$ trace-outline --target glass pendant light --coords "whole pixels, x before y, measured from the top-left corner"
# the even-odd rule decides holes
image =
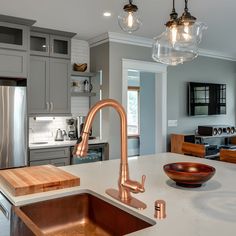
[[[194,59],[198,56],[198,45],[201,41],[203,29],[204,30],[207,28],[205,24],[198,22],[196,22],[196,18],[191,15],[188,10],[187,2],[189,1],[185,0],[185,7],[184,12],[180,18],[178,18],[178,15],[175,10],[175,0],[173,0],[173,7],[172,11],[170,15],[170,20],[166,24],[166,31],[159,36],[154,39],[152,57],[155,61],[165,64],[170,65],[176,65],[181,64],[187,61],[190,61]]]
[[[164,32],[159,36],[157,36],[154,40],[152,52],[152,58],[156,61],[165,64],[175,66],[179,64],[182,64],[187,61],[191,61],[192,60],[198,56],[198,49],[196,45],[197,44],[194,44],[182,45],[177,42],[176,41],[173,47],[173,42],[174,41],[170,40],[170,35],[173,35],[173,30],[171,30],[167,28],[165,32]]]
[[[190,61],[194,59],[198,54],[196,44],[191,43],[193,44],[184,45],[180,43],[181,37],[181,35],[179,31],[179,22],[178,15],[175,10],[175,0],[173,0],[173,7],[172,11],[170,15],[170,19],[166,24],[166,29],[161,35],[154,38],[153,48],[152,53],[152,58],[156,61],[164,64],[176,66],[176,65],[181,64],[186,61]]]
[[[127,4],[123,7],[123,11],[118,17],[118,21],[119,25],[123,31],[130,33],[131,33],[139,29],[141,24],[141,21],[138,14],[138,7],[135,5],[134,5],[132,0],[129,0],[129,4]]]
[[[197,18],[191,15],[188,9],[188,0],[185,0],[185,6],[184,11],[182,15],[178,20],[179,28],[179,43],[184,44],[190,44],[194,43],[198,44],[201,42],[202,36],[203,31],[207,29],[207,25],[201,22],[196,22]]]
[[[168,31],[167,34],[168,39],[173,46],[174,46],[177,41],[178,37],[178,15],[176,11],[175,10],[175,0],[173,0],[173,6],[172,11],[170,15],[170,20],[165,24],[166,26],[166,30]]]

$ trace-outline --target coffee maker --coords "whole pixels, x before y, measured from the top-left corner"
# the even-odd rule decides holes
[[[85,120],[86,117],[84,116],[79,116],[77,119],[77,132],[78,136],[80,136],[83,129],[84,124]],[[93,138],[92,137],[92,127],[89,133],[89,139]]]
[[[73,118],[69,118],[71,119],[66,119],[67,127],[67,131],[69,139],[70,140],[77,140],[78,136],[77,129],[77,119]]]

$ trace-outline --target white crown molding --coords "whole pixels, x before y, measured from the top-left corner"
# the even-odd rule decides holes
[[[137,36],[113,32],[108,32],[103,34],[89,40],[89,43],[90,47],[94,47],[107,42],[113,42],[126,44],[138,46],[147,47],[151,48],[152,47],[153,39]],[[229,54],[222,53],[222,52],[204,49],[199,49],[199,55],[207,57],[220,59],[232,61],[236,61],[236,57]]]
[[[148,47],[152,47],[153,39],[142,37],[126,34],[119,33],[113,32],[108,32],[103,34],[89,40],[89,44],[91,48],[92,47],[108,42],[113,42],[126,44],[139,46]]]
[[[236,57],[235,57],[231,55],[227,54],[217,51],[210,50],[204,49],[199,48],[199,55],[201,56],[213,58],[219,59],[232,61],[236,61]]]
[[[109,36],[108,32],[97,36],[93,38],[88,41],[90,46],[90,48],[103,44],[107,42],[109,42]]]

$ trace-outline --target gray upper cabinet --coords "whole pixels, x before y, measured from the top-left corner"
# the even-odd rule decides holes
[[[71,115],[70,96],[70,83],[71,63],[70,59],[71,55],[71,39],[75,34],[73,33],[35,27],[31,27],[30,38],[30,77],[28,86],[29,115]]]
[[[65,58],[70,59],[71,57],[71,39],[66,37],[58,36],[54,35],[50,35],[50,43],[51,47],[50,56],[52,57],[61,58]]]
[[[28,66],[29,44],[29,34],[30,26],[35,23],[35,21],[26,19],[8,16],[0,15],[0,77],[15,78],[28,78]]]
[[[0,22],[0,46],[1,48],[17,50],[21,50],[26,51],[28,48],[28,43],[29,27],[27,26],[14,24],[6,22]]]
[[[45,56],[49,56],[50,47],[49,44],[50,41],[49,36],[48,34],[41,33],[35,32],[31,32],[30,35],[30,54],[33,55]]]
[[[49,112],[50,105],[49,102],[49,58],[45,57],[34,56],[30,56],[30,79],[28,85],[28,112],[31,114],[44,114]]]
[[[39,56],[30,56],[30,79],[28,85],[28,111],[30,115],[51,114],[70,114],[70,102],[69,79],[70,69],[71,65],[69,60],[61,59],[51,58]]]
[[[30,55],[48,56],[56,58],[70,59],[71,57],[71,38],[76,34],[72,33],[46,29],[36,27],[32,27],[30,35]]]
[[[27,72],[28,56],[27,52],[15,50],[1,49],[0,50],[0,77],[17,78],[27,78]]]
[[[70,101],[71,101],[70,92],[70,73],[71,65],[70,61],[63,59],[50,58],[50,84],[49,88],[50,102],[50,113],[57,114],[70,114],[71,110]]]

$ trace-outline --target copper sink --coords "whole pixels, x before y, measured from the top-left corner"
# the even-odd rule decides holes
[[[73,236],[81,236],[116,235],[116,236],[128,234],[151,226],[155,224],[155,222],[147,218],[143,219],[137,217],[105,201],[100,198],[88,193],[85,193],[76,195],[40,202],[20,207],[13,207],[12,226],[12,235],[17,236],[42,235]]]

